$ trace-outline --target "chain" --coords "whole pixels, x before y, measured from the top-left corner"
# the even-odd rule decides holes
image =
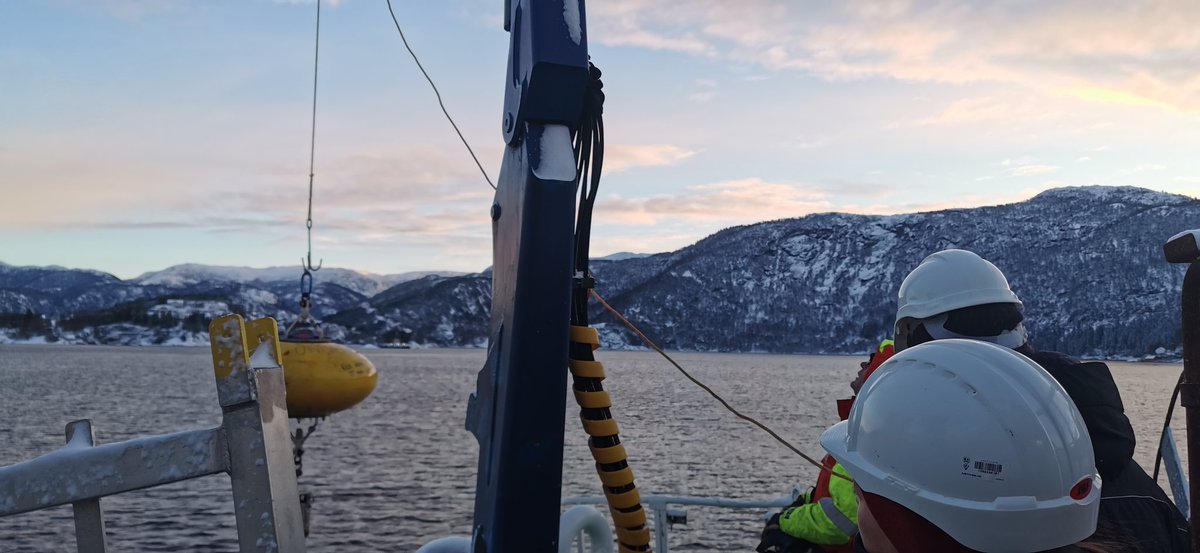
[[[294,463],[296,467],[296,477],[302,476],[302,459],[304,452],[303,446],[305,441],[314,433],[320,420],[314,418],[312,424],[308,426],[307,431],[303,427],[303,422],[294,432],[291,437],[293,443]]]

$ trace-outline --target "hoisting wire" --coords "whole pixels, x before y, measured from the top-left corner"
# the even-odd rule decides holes
[[[312,211],[315,168],[315,132],[317,109],[317,103],[319,56],[320,16],[321,1],[317,0],[316,30],[315,35],[313,93],[310,134],[310,166],[306,225],[307,239],[307,255],[301,262],[303,269],[301,280],[300,319],[305,320],[309,318],[310,300],[312,289],[312,272],[318,271],[324,263],[322,258],[315,267],[311,264],[312,244],[312,230],[313,226]]]
[[[850,479],[827,468],[823,464],[800,450],[784,438],[768,427],[754,418],[740,412],[709,387],[694,377],[627,319],[600,296],[593,288],[590,293],[601,305],[630,329],[649,347],[659,353],[688,379],[708,393],[734,415],[756,426],[767,433],[777,441],[809,463],[824,471],[830,472],[832,476],[846,480]]]
[[[317,0],[316,30],[315,34],[313,93],[310,134],[310,167],[308,193],[308,201],[306,225],[307,233],[307,259],[303,261],[306,275],[309,271],[315,272],[321,268],[324,260],[319,260],[318,266],[313,267],[311,263],[312,242],[311,238],[313,225],[312,214],[312,208],[315,160],[315,131],[317,111],[318,74],[319,62],[320,9],[321,2]],[[310,280],[310,292],[311,290],[311,275]]]
[[[433,80],[423,67],[414,51],[412,50],[407,41],[392,7],[391,0],[387,0],[387,6],[399,34],[406,49],[432,88],[442,111],[467,149],[488,185],[493,189],[497,188],[490,178],[465,138],[453,120],[444,104],[440,93]]]
[[[706,391],[734,415],[758,427],[800,457],[820,470],[829,472],[832,476],[846,480],[850,479],[831,470],[793,445],[764,424],[734,408],[718,394],[689,373],[602,298],[592,286],[591,276],[586,270],[589,246],[586,237],[590,236],[591,213],[600,176],[603,145],[603,122],[598,117],[594,131],[600,139],[596,145],[599,155],[595,157],[595,166],[589,168],[593,143],[589,140],[584,140],[583,132],[577,133],[575,147],[578,174],[581,182],[581,201],[576,230],[575,257],[577,264],[575,277],[586,290],[588,294],[575,294],[572,312],[582,313],[582,319],[586,325],[586,299],[588,295],[594,297],[609,311],[640,337],[642,341],[665,358],[688,379]],[[406,49],[432,88],[442,111],[467,149],[490,188],[496,188],[464,136],[450,115],[433,80],[409,45],[392,7],[391,0],[387,0],[388,10]],[[595,71],[598,80],[599,70],[589,64],[589,69]],[[579,270],[580,259],[584,265],[584,270]],[[584,239],[579,239],[581,229]]]

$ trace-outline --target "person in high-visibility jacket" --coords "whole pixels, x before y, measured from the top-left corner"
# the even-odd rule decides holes
[[[799,553],[803,552],[846,553],[853,551],[851,540],[858,531],[857,504],[853,483],[848,473],[832,456],[827,455],[823,460],[823,468],[813,489],[798,498],[793,505],[771,519],[763,533],[763,540],[758,549],[759,553]],[[863,382],[885,361],[894,353],[893,340],[885,339],[867,361],[860,364],[861,369],[850,386],[856,393]],[[839,419],[846,420],[854,399],[838,400]]]
[[[883,339],[875,352],[871,353],[868,361],[860,364],[861,369],[850,385],[853,392],[857,394],[862,385],[866,380],[878,367],[895,353],[895,344],[893,339]],[[841,420],[847,419],[855,398],[853,397],[847,399],[837,400],[838,412]]]
[[[809,542],[827,553],[850,551],[851,540],[858,530],[857,503],[853,483],[848,472],[831,457],[827,456],[823,461],[827,470],[822,471],[814,488],[803,497],[805,503],[783,510],[778,519],[779,529],[786,535]],[[839,474],[842,478],[835,477],[830,474]]]

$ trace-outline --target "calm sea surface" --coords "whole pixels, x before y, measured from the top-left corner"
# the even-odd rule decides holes
[[[483,350],[366,350],[380,372],[379,387],[362,405],[326,420],[307,443],[301,487],[315,494],[309,550],[338,552],[411,551],[439,536],[469,534],[477,452],[476,440],[463,429],[466,400],[484,360]],[[207,348],[132,348],[65,346],[0,346],[0,467],[60,448],[66,422],[91,417],[101,442],[219,425],[220,415]],[[778,497],[797,483],[811,484],[817,472],[757,429],[731,415],[654,353],[598,351],[611,376],[606,382],[640,488],[643,492],[752,498]],[[819,457],[818,434],[837,419],[833,400],[847,396],[859,357],[679,354],[677,360],[739,408],[769,425],[808,453]],[[229,478],[220,475],[103,499],[111,551],[237,551]],[[1151,467],[1155,440],[1180,365],[1112,363],[1112,367],[1139,438],[1138,462]],[[671,550],[753,550],[762,522],[762,512],[690,507],[688,524],[671,529]],[[74,551],[70,506],[0,520],[0,552]],[[563,496],[599,493],[599,484],[573,407],[568,404]],[[1176,431],[1183,431],[1181,409]]]

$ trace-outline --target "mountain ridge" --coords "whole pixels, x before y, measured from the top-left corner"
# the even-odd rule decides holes
[[[1131,187],[1070,187],[1047,190],[1023,202],[895,215],[865,215],[830,212],[726,228],[673,252],[592,259],[598,292],[666,348],[702,351],[758,351],[788,353],[858,353],[869,350],[890,331],[898,282],[930,252],[952,247],[970,249],[999,265],[1026,306],[1027,324],[1036,347],[1089,356],[1139,357],[1178,354],[1179,289],[1184,271],[1165,262],[1161,248],[1166,239],[1200,222],[1200,199]],[[434,272],[374,291],[352,276],[340,283],[320,279],[337,273],[322,269],[314,295],[317,314],[337,338],[356,343],[408,343],[433,346],[479,346],[487,343],[490,273],[450,274]],[[141,275],[138,283],[104,281],[78,295],[124,293],[108,309],[124,301],[156,302],[169,296],[224,297],[253,316],[271,315],[285,321],[294,315],[295,281],[237,281],[174,283]],[[637,347],[639,340],[596,307],[591,314],[608,347]],[[21,290],[8,285],[5,276],[12,266],[0,265],[0,313],[11,313]],[[27,305],[55,305],[55,293],[40,289],[23,297]],[[33,312],[68,318],[80,308],[65,305]],[[182,275],[189,270],[171,268],[154,274]]]

